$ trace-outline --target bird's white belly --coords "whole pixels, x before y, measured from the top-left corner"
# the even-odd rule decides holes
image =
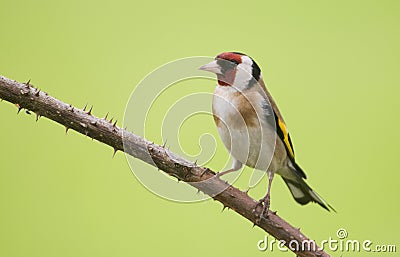
[[[230,153],[234,158],[247,166],[262,170],[267,170],[271,162],[273,156],[274,150],[274,145],[268,137],[267,133],[262,133],[261,129],[257,129],[249,128],[247,132],[246,128],[242,129],[244,130],[230,129],[230,130],[226,127],[219,127],[218,130],[223,143]],[[271,137],[274,135],[270,135]]]
[[[271,162],[274,153],[276,136],[275,130],[263,118],[265,114],[261,107],[253,104],[255,111],[245,113],[240,111],[237,101],[241,99],[231,98],[232,94],[222,95],[226,92],[226,88],[223,92],[216,92],[213,102],[213,108],[214,116],[219,117],[216,120],[218,131],[223,143],[230,153],[235,159],[248,166],[262,170],[267,170]],[[256,112],[260,118],[258,120]]]

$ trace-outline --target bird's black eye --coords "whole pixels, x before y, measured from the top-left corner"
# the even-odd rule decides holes
[[[237,61],[233,60],[217,59],[217,64],[221,67],[221,71],[224,75],[226,71],[235,69],[236,67],[239,63]]]

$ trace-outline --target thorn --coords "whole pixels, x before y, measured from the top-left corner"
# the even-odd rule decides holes
[[[22,106],[21,108],[19,104],[15,104],[15,105],[18,109],[17,114],[21,113],[19,112],[23,109]]]
[[[92,105],[87,113],[87,114],[91,116],[92,115],[91,111],[92,113],[93,106],[94,105]]]
[[[198,160],[196,159],[194,163],[194,166],[198,166],[197,165]]]
[[[166,139],[162,146],[162,148],[165,148],[167,141]]]
[[[118,150],[117,148],[114,148],[113,156],[112,157],[114,158]]]
[[[221,212],[223,212],[227,207],[228,209],[228,207],[224,205]]]
[[[252,228],[254,228],[257,224],[258,223],[253,223]]]
[[[65,127],[65,134],[67,135],[68,132],[70,128],[69,127]]]
[[[114,129],[116,127],[117,121],[116,119],[113,125]]]
[[[200,175],[200,177],[201,179],[206,172],[207,172],[207,168],[205,169],[204,169]]]
[[[109,114],[108,111],[104,118],[104,120],[107,120],[108,114]]]
[[[112,117],[109,122],[111,125],[112,123],[112,122],[114,118],[115,117]]]
[[[26,112],[26,114],[30,115],[32,113],[28,110],[24,111]]]
[[[250,189],[250,187],[244,191],[244,192],[247,196]]]
[[[30,87],[30,80],[31,82],[30,78],[25,84],[25,87],[28,88]]]
[[[36,115],[36,123],[38,121],[41,116],[37,113],[35,113]]]
[[[199,189],[197,189],[197,194],[200,194],[201,190]]]
[[[37,89],[35,93],[35,96],[38,97],[39,97],[40,93],[41,90],[39,89]]]
[[[87,103],[86,103],[83,109],[83,111],[86,111],[87,105]]]

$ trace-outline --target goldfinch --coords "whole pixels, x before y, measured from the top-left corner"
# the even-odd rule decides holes
[[[275,173],[281,176],[288,187],[295,200],[302,205],[312,202],[316,202],[326,210],[335,210],[305,183],[306,175],[295,161],[294,149],[286,126],[282,116],[275,102],[265,86],[259,67],[253,59],[243,53],[233,52],[225,52],[216,56],[215,60],[199,68],[217,75],[218,83],[214,92],[212,107],[214,120],[223,143],[230,153],[234,160],[232,168],[226,171],[218,173],[219,176],[238,170],[244,165],[267,172],[268,178],[268,186],[266,196],[259,201],[263,206],[260,217],[267,216],[270,204],[270,193],[272,181]]]

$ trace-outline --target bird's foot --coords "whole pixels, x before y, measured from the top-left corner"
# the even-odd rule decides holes
[[[219,172],[215,174],[215,177],[218,178],[222,177],[222,176],[235,171],[237,170],[231,169],[228,170]]]
[[[261,217],[265,217],[265,219],[268,215],[268,213],[270,206],[270,197],[268,194],[267,196],[261,199],[260,201],[263,201],[263,207],[262,211],[260,215]]]
[[[220,172],[215,175],[215,177],[219,178],[226,174],[240,170],[242,168],[243,164],[236,160],[234,160],[233,165],[231,168],[225,171]]]
[[[256,222],[258,225],[262,218],[268,218],[268,214],[270,206],[270,198],[268,194],[267,196],[266,196],[258,201],[257,206],[260,205],[262,206],[262,210],[256,221]]]

